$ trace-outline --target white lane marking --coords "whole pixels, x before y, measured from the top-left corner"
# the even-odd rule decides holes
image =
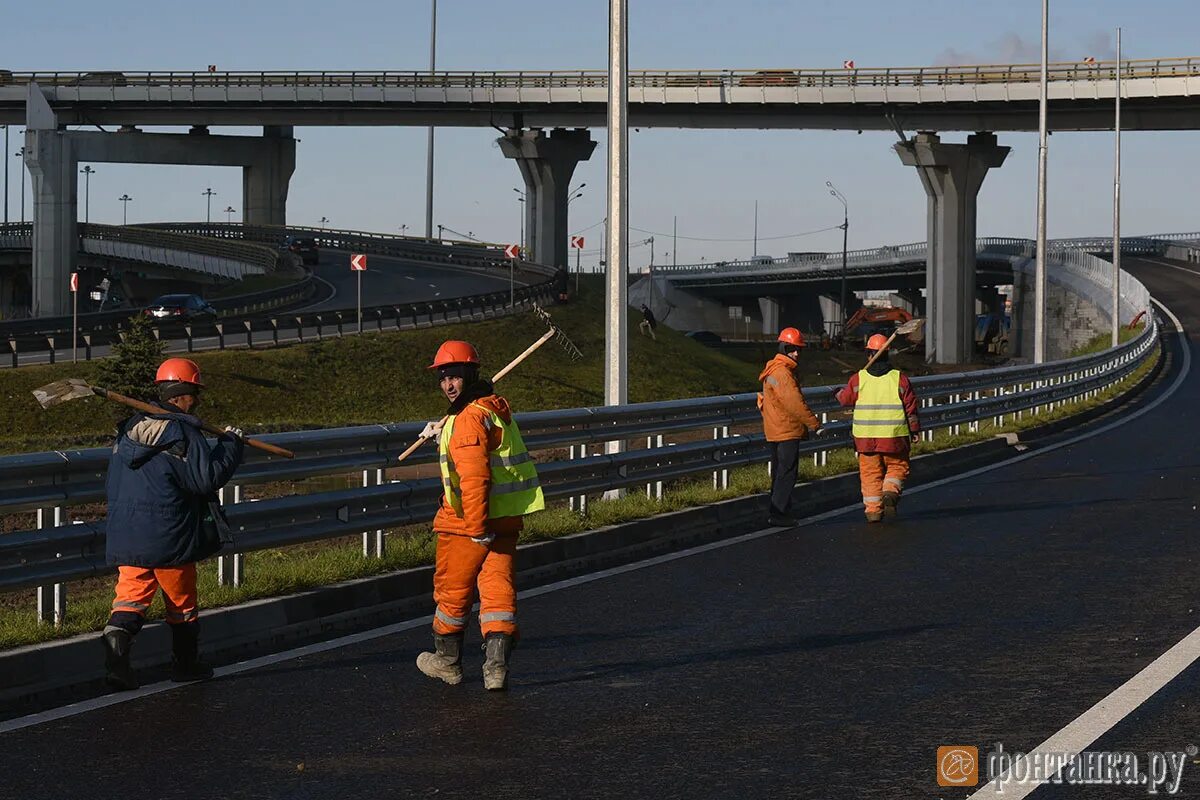
[[[406,280],[415,281],[416,279],[415,277],[405,275],[407,276],[403,276]]]
[[[1184,354],[1180,375],[1162,395],[1136,412],[1118,421],[1051,446],[1027,452],[1005,461],[908,489],[907,495],[922,492],[994,470],[1095,437],[1145,414],[1165,401],[1179,388],[1190,370],[1190,355],[1180,322],[1164,305],[1154,301],[1174,321]],[[719,549],[734,546],[792,529],[775,527],[764,529],[735,537],[519,592],[518,598],[527,599]],[[427,625],[429,616],[418,618],[217,668],[214,676],[221,677],[241,673],[298,658],[369,641]],[[51,722],[168,691],[186,685],[164,681],[132,691],[112,694],[70,705],[0,722],[0,734]],[[799,521],[795,527],[804,527],[861,509],[861,503],[855,502]]]
[[[298,313],[313,309],[317,307],[328,303],[332,301],[337,297],[338,293],[336,286],[320,277],[314,273],[312,277],[317,281],[326,285],[331,291],[330,296],[323,300],[291,311],[286,313]]]
[[[1189,269],[1189,268],[1158,259],[1140,257],[1139,260],[1174,269],[1194,275],[1200,275],[1200,270]]]
[[[1083,751],[1186,669],[1200,657],[1200,628],[1197,628],[1138,673],[1063,728],[1040,744],[1028,755]],[[1173,321],[1183,354],[1181,371],[1166,393],[1135,413],[1092,433],[1097,435],[1150,411],[1173,393],[1187,376],[1191,361],[1190,348],[1180,320],[1166,306],[1152,298],[1153,302]],[[1043,776],[1041,780],[1018,783],[1007,780],[1007,770],[973,793],[968,799],[996,796],[1020,800],[1053,778],[1053,774]],[[1049,453],[1054,447],[1039,451]],[[1005,463],[1022,460],[1023,456]]]

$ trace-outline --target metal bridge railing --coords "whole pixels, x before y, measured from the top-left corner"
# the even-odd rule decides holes
[[[22,72],[0,73],[0,87],[36,83],[42,86],[78,89],[136,87],[193,88],[319,88],[550,89],[607,88],[607,72],[592,70],[534,71],[303,71],[215,72]],[[931,86],[958,85],[1036,84],[1040,80],[1038,64],[994,64],[920,67],[859,67],[851,69],[776,68],[736,70],[640,70],[629,73],[630,88],[780,87]],[[1122,80],[1175,78],[1200,76],[1200,58],[1180,58],[1131,60],[1120,63]],[[1048,79],[1052,82],[1112,82],[1117,76],[1116,61],[1060,62],[1049,65]]]
[[[233,554],[362,533],[364,556],[383,556],[383,530],[428,521],[441,493],[440,479],[388,480],[385,471],[419,432],[423,423],[414,422],[268,435],[262,438],[296,451],[296,459],[288,462],[252,451],[223,497],[236,500],[247,485],[333,475],[361,475],[362,487],[226,504],[237,539]],[[728,435],[731,427],[758,422],[754,393],[614,407],[569,409],[517,415],[531,450],[537,453],[568,447],[583,454],[602,442],[649,439],[647,447],[618,454],[541,461],[539,471],[549,497],[576,497],[640,485],[661,494],[661,482],[711,472],[719,485],[727,485],[730,467],[767,461],[767,447],[761,435]],[[0,458],[0,513],[37,512],[39,528],[0,535],[0,591],[38,587],[40,619],[60,622],[66,612],[66,582],[111,572],[104,562],[104,520],[73,523],[71,507],[102,501],[109,448],[27,454]],[[1096,394],[1128,376],[1158,352],[1158,327],[1153,321],[1137,338],[1108,351],[1050,363],[913,379],[923,405],[920,415],[925,430],[975,428],[980,421],[1018,416]],[[829,435],[803,443],[802,451],[821,461],[829,451],[849,446],[849,422],[829,422]],[[804,390],[815,412],[826,417],[836,409],[833,385]],[[412,460],[416,464],[431,462],[437,455],[430,446]],[[242,576],[243,570],[223,568],[221,577]],[[686,440],[673,446],[663,440],[676,433]]]

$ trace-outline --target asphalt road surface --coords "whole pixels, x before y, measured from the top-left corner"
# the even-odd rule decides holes
[[[437,266],[396,258],[371,255],[368,259],[368,270],[362,274],[362,302],[364,307],[392,304],[404,304],[507,291],[510,285],[508,273],[487,274],[473,269]],[[345,312],[345,330],[353,329],[357,304],[357,275],[349,270],[349,252],[323,250],[313,274],[328,287],[326,299],[302,307],[275,313],[285,319],[289,313]],[[18,353],[18,365],[49,363],[50,355],[46,349]],[[198,336],[193,339],[194,350],[218,349],[218,337]],[[167,340],[167,352],[172,353],[188,352],[186,339]],[[270,331],[256,331],[252,334],[254,343],[265,345],[274,341]],[[235,346],[245,346],[245,334],[232,330],[227,336],[227,342]],[[56,361],[71,361],[71,347],[56,347]],[[299,341],[293,327],[280,330],[281,342]],[[93,358],[105,357],[111,352],[108,344],[93,347]],[[304,339],[317,338],[317,329],[313,326],[305,329]],[[528,282],[514,275],[513,285],[519,289]],[[0,368],[11,366],[11,357],[0,358]],[[57,337],[59,342],[70,343],[70,335]],[[80,347],[77,358],[84,359],[84,349]],[[329,325],[337,324],[331,316]],[[370,328],[368,319],[363,323]]]
[[[935,751],[945,744],[1027,753],[1060,731],[1094,750],[1181,751],[1200,742],[1200,666],[1186,666],[1200,651],[1195,639],[1174,681],[1129,681],[1200,626],[1195,538],[1200,512],[1200,430],[1191,422],[1200,392],[1200,370],[1183,371],[1194,341],[1173,335],[1170,370],[1121,416],[1043,443],[1002,467],[913,491],[893,525],[868,527],[855,507],[786,531],[749,532],[746,538],[532,591],[518,606],[524,639],[514,655],[510,692],[490,695],[480,687],[480,651],[468,646],[466,683],[452,688],[420,676],[412,660],[429,641],[426,619],[230,673],[206,684],[171,689],[105,707],[80,706],[64,716],[0,734],[0,795],[5,797],[322,798],[330,797],[573,798],[968,798],[977,788],[938,787]],[[1200,274],[1129,258],[1126,265],[1175,311],[1188,332],[1200,329]],[[1048,786],[1032,797],[1143,797],[1149,787]],[[1078,719],[1102,699],[1116,710],[1132,688],[1147,695],[1123,721]],[[1188,756],[1177,796],[1200,797],[1200,768]],[[1024,797],[1012,787],[980,796]]]

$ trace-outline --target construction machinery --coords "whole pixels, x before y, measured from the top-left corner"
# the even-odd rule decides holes
[[[913,315],[905,309],[892,307],[880,307],[862,306],[848,319],[843,330],[843,344],[857,345],[873,334],[878,333],[889,335],[899,326],[912,321]]]

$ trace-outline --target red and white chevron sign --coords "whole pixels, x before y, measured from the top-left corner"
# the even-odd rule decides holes
[[[843,60],[843,69],[855,69],[855,62],[852,60]]]
[[[570,236],[570,248],[575,249],[584,249],[584,236]]]
[[[70,290],[72,293],[77,292],[79,287],[78,274],[77,272],[72,272],[70,275]]]
[[[352,254],[350,261],[351,271],[367,271],[367,254]]]
[[[515,244],[509,244],[504,249],[504,253],[506,258],[514,260],[518,259],[520,256],[520,246]]]

